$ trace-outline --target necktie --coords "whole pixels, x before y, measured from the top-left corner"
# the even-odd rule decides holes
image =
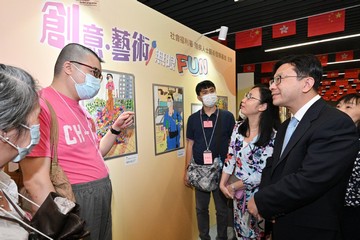
[[[292,117],[287,128],[283,144],[281,154],[282,154],[285,148],[288,143],[288,142],[291,137],[291,136],[296,128],[298,121],[295,117]]]

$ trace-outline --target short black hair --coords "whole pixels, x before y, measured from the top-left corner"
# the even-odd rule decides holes
[[[106,77],[111,76],[112,80],[113,79],[113,75],[111,73],[107,73],[106,76],[108,76]],[[107,79],[108,79],[108,78],[107,77]]]
[[[55,76],[59,74],[62,70],[64,62],[72,60],[73,61],[80,61],[80,62],[88,55],[92,55],[96,57],[100,63],[104,62],[94,51],[89,48],[77,43],[69,43],[61,50],[59,55],[56,61],[54,69],[54,74]]]
[[[208,80],[205,80],[197,84],[196,88],[195,89],[197,96],[200,96],[200,93],[202,89],[205,89],[213,87],[215,89],[216,89],[215,85],[212,81]]]
[[[315,81],[313,87],[313,88],[316,92],[318,88],[322,79],[323,70],[322,66],[320,62],[316,56],[312,54],[303,54],[301,55],[293,55],[287,56],[281,59],[277,62],[275,64],[273,70],[273,75],[274,75],[279,67],[284,64],[289,64],[293,66],[297,76],[308,76],[312,77]]]

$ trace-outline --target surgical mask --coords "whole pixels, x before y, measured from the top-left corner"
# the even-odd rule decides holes
[[[74,65],[81,73],[85,75],[85,82],[80,84],[75,81],[71,75],[70,78],[74,81],[76,90],[79,97],[82,100],[93,98],[99,91],[100,89],[101,80],[88,73],[86,74],[79,69]]]
[[[202,95],[203,104],[207,107],[213,107],[215,104],[217,100],[217,96],[216,93],[210,93],[208,94],[207,94],[203,96]]]
[[[173,102],[167,102],[167,107],[169,108],[173,106]]]
[[[37,125],[33,125],[30,127],[29,127],[25,125],[20,125],[23,127],[29,130],[30,130],[30,136],[31,138],[30,143],[27,147],[23,148],[20,147],[9,141],[8,138],[6,138],[0,135],[0,139],[1,138],[10,145],[18,150],[18,155],[11,161],[16,162],[18,162],[24,158],[25,158],[25,156],[29,154],[35,145],[37,145],[40,139],[40,126],[39,124]]]
[[[241,108],[238,113],[241,119],[245,120],[247,117],[247,116],[242,113]]]

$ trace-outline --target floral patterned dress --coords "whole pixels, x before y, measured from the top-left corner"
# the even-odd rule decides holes
[[[223,172],[231,175],[234,171],[235,176],[243,181],[246,188],[245,190],[246,198],[245,197],[238,200],[234,198],[234,226],[236,233],[238,239],[248,240],[249,239],[259,239],[264,236],[264,221],[257,221],[247,210],[247,202],[258,190],[261,179],[262,169],[265,167],[267,158],[273,154],[274,141],[276,133],[275,129],[268,145],[264,147],[258,147],[254,145],[258,138],[257,136],[249,143],[244,142],[244,136],[238,133],[238,129],[241,123],[242,122],[237,122],[234,128],[229,146],[228,155],[223,168]],[[246,202],[244,204],[244,198]]]

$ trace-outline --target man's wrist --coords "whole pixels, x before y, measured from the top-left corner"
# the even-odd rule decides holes
[[[116,130],[111,127],[110,128],[111,133],[115,135],[118,135],[122,132],[120,130]]]

